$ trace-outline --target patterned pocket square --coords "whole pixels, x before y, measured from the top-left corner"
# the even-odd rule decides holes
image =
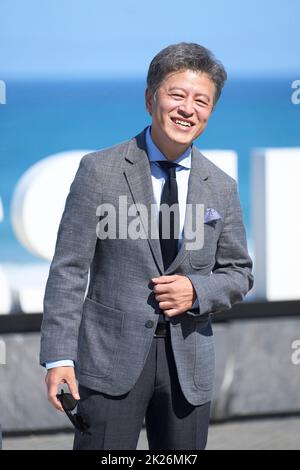
[[[204,223],[216,222],[218,220],[222,218],[218,212],[215,209],[211,208],[207,208],[204,215]]]

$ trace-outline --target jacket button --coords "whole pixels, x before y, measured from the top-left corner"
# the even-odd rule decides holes
[[[150,320],[148,320],[145,324],[146,328],[153,328],[154,324],[154,321]]]

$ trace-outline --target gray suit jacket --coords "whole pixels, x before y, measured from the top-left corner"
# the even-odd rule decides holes
[[[112,395],[124,394],[132,388],[141,372],[150,348],[158,318],[159,310],[152,291],[151,278],[164,274],[159,239],[124,239],[120,238],[101,240],[96,236],[96,226],[99,218],[96,214],[97,207],[104,203],[114,203],[118,217],[119,195],[127,196],[128,205],[139,202],[149,207],[154,202],[149,161],[146,152],[144,131],[132,140],[102,151],[89,154],[83,157],[69,193],[59,228],[54,258],[52,262],[45,292],[40,359],[41,364],[62,359],[71,359],[75,361],[77,378],[82,385]],[[194,146],[192,153],[192,166],[190,174],[187,203],[202,203],[207,208],[214,208],[222,217],[214,223],[206,223],[204,230],[204,247],[195,251],[186,250],[185,239],[177,256],[165,274],[178,274],[187,275],[193,283],[199,299],[199,308],[170,319],[171,339],[180,383],[184,394],[190,403],[199,405],[211,399],[214,374],[214,347],[210,316],[214,312],[230,308],[234,303],[241,301],[253,284],[251,272],[252,264],[248,254],[242,216],[235,181],[203,156]],[[142,223],[146,224],[145,215],[141,214]],[[85,296],[89,273],[88,291]]]

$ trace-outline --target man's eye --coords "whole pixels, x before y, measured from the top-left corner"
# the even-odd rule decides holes
[[[208,103],[202,100],[196,100],[196,103],[201,106],[208,106]]]
[[[172,96],[176,99],[183,99],[184,98],[183,95],[177,94],[172,94]]]

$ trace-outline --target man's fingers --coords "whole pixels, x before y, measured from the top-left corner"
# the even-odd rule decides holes
[[[163,311],[173,308],[173,304],[171,302],[167,301],[162,301],[164,302],[159,302],[159,305],[160,309],[165,310]]]
[[[58,392],[58,387],[59,383],[52,382],[52,383],[48,385],[48,399],[49,401],[54,407],[55,408],[60,411],[64,411],[62,406],[56,396]]]
[[[69,388],[70,392],[76,400],[80,399],[77,386],[74,369],[73,367],[68,367],[64,366],[51,369],[47,372],[47,375],[45,381],[47,385],[48,393],[48,399],[53,406],[58,410],[63,411],[63,408],[60,402],[56,396],[60,391],[58,390],[60,384],[67,383]]]
[[[155,285],[153,289],[153,291],[156,295],[159,294],[164,294],[168,295],[170,293],[170,289],[169,284],[161,284],[159,285]]]
[[[173,309],[175,308],[171,309],[164,310],[164,314],[169,317],[171,317],[181,314],[182,312],[177,309]]]
[[[156,293],[155,298],[157,302],[170,301],[172,300],[170,295],[169,293],[165,293],[163,294],[157,294]]]
[[[75,374],[74,377],[69,377],[66,381],[69,388],[70,392],[72,395],[74,399],[79,400],[80,398],[78,391],[78,389],[77,384],[75,378]]]
[[[151,281],[155,284],[163,284],[173,282],[178,278],[178,275],[172,275],[168,276],[161,276],[157,278],[152,278]]]

